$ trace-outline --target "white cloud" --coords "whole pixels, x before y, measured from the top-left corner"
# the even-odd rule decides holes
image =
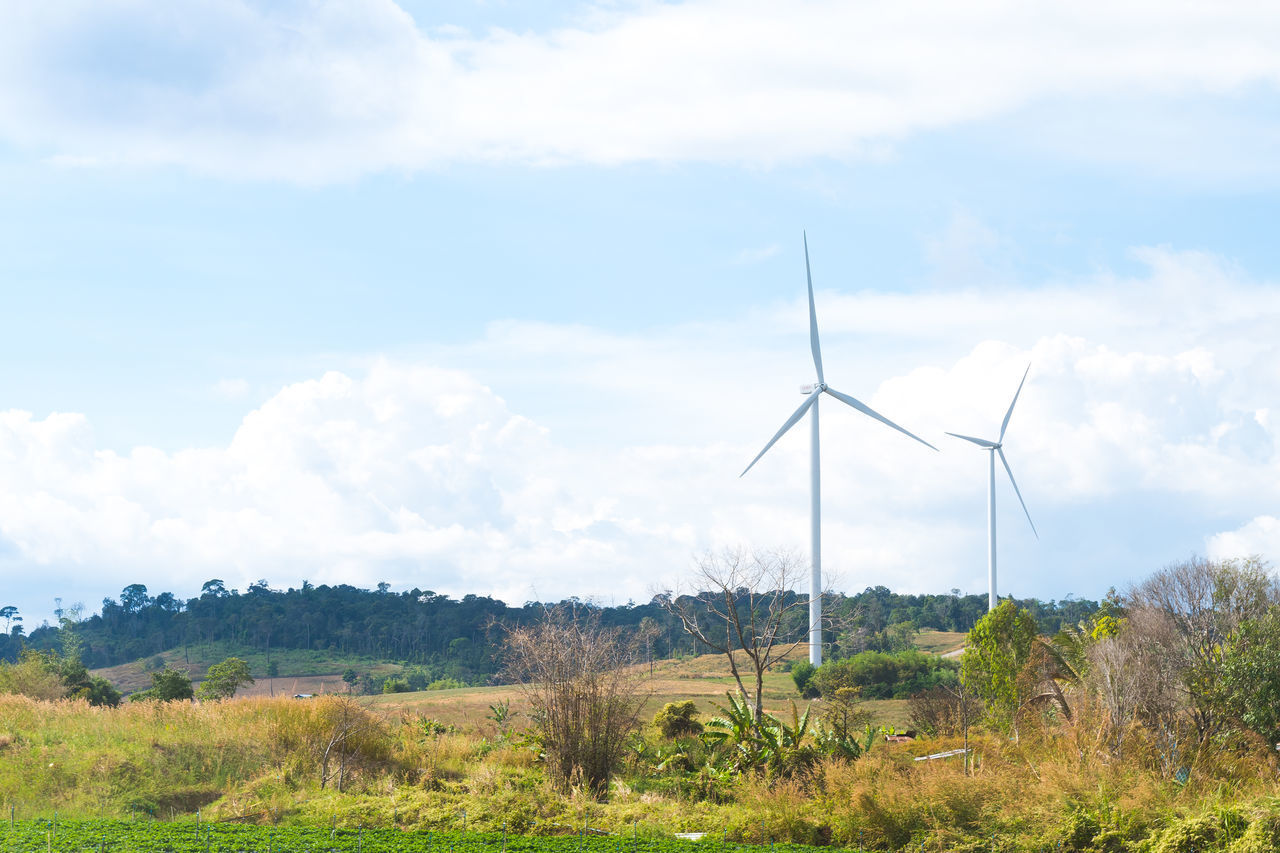
[[[22,579],[20,605],[114,592],[129,582],[191,595],[210,576],[241,586],[255,579],[420,586],[450,593],[491,592],[512,601],[572,594],[637,599],[687,566],[692,552],[721,543],[805,547],[808,527],[808,430],[798,427],[743,479],[738,474],[800,400],[795,386],[809,379],[806,302],[800,289],[788,304],[711,324],[622,337],[580,327],[501,323],[477,343],[425,354],[420,363],[382,361],[288,385],[248,415],[225,445],[168,452],[139,447],[125,453],[101,447],[82,415],[0,413],[0,571]],[[1032,538],[1008,484],[999,483],[1003,588],[1020,593],[1094,595],[1194,551],[1278,553],[1277,524],[1268,514],[1280,499],[1277,427],[1266,408],[1280,393],[1280,360],[1270,332],[1280,320],[1280,291],[1203,254],[1144,249],[1145,274],[1127,278],[1111,274],[1019,291],[897,294],[818,292],[827,380],[942,447],[933,453],[827,399],[822,406],[825,563],[850,590],[877,583],[904,590],[983,589],[985,573],[985,457],[941,432],[994,436],[1026,363],[1033,368],[1009,428],[1006,450],[1042,539]]]
[[[0,10],[0,135],[65,164],[176,164],[210,173],[323,182],[384,170],[418,170],[456,161],[612,164],[639,161],[715,161],[765,165],[810,157],[882,156],[886,144],[919,133],[1053,103],[1055,115],[1103,97],[1109,110],[1127,115],[1133,102],[1169,104],[1163,141],[1181,138],[1201,154],[1196,124],[1176,124],[1179,99],[1228,101],[1273,94],[1280,77],[1280,13],[1273,4],[1023,3],[995,0],[956,5],[915,2],[851,4],[825,0],[781,5],[720,0],[586,7],[578,25],[547,32],[466,32],[416,21],[389,0],[344,0],[320,4],[205,3],[185,4],[100,0],[53,4],[23,0]],[[1070,121],[1070,137],[1050,131],[1043,143],[1110,158],[1105,127]],[[1130,163],[1151,159],[1148,147],[1127,142],[1117,148]],[[1158,154],[1166,166],[1176,166],[1178,145],[1165,144]],[[1253,122],[1251,135],[1275,136],[1274,126]]]

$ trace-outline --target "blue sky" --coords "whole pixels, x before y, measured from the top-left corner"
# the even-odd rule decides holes
[[[839,589],[982,590],[985,585],[985,459],[940,439],[943,431],[993,433],[1027,362],[1033,366],[1007,449],[1042,538],[1032,538],[1005,483],[999,496],[1003,588],[1021,595],[1094,597],[1191,553],[1273,555],[1280,543],[1276,514],[1277,258],[1273,236],[1280,186],[1279,16],[1265,5],[1224,3],[1204,11],[1147,4],[979,4],[945,11],[915,4],[440,4],[347,0],[322,3],[15,3],[0,18],[0,561],[5,597],[38,620],[56,596],[93,605],[132,581],[190,596],[210,577],[287,586],[303,580],[492,593],[513,601],[574,594],[624,601],[676,582],[699,550],[730,545],[806,548],[807,436],[791,434],[743,481],[736,476],[799,401],[795,387],[809,380],[800,233],[808,231],[828,380],[941,446],[937,457],[829,405],[823,411],[827,559]]]

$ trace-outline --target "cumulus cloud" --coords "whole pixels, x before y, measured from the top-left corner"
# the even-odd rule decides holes
[[[578,327],[499,323],[481,340],[402,361],[380,360],[289,384],[251,412],[224,444],[169,452],[143,447],[123,452],[102,446],[81,414],[0,413],[0,571],[21,581],[23,609],[44,608],[54,595],[93,600],[133,582],[190,595],[210,576],[241,587],[254,579],[418,586],[452,594],[492,593],[513,601],[575,594],[639,600],[683,571],[697,550],[731,543],[804,548],[808,527],[808,435],[801,424],[744,478],[737,475],[800,400],[795,386],[809,379],[806,304],[800,286],[795,301],[709,325],[679,326],[626,337]],[[828,381],[941,446],[935,454],[828,399],[822,403],[825,564],[848,590],[876,584],[914,591],[985,588],[985,457],[942,431],[993,437],[1024,368],[1033,365],[1007,435],[1006,451],[1042,538],[1033,539],[1010,488],[1000,482],[1002,588],[1019,594],[1096,595],[1194,551],[1276,554],[1280,527],[1270,513],[1280,498],[1277,424],[1266,405],[1280,394],[1280,363],[1270,332],[1280,320],[1278,291],[1207,255],[1152,249],[1139,252],[1147,270],[1133,277],[1106,275],[1012,292],[817,293]]]
[[[174,164],[216,174],[323,182],[384,170],[417,170],[459,161],[614,164],[641,161],[710,161],[765,165],[802,158],[882,156],[886,144],[916,134],[1052,103],[1055,116],[1103,96],[1114,113],[1125,116],[1130,99],[1173,104],[1161,117],[1176,124],[1180,98],[1226,100],[1273,91],[1280,80],[1280,13],[1269,4],[1226,2],[1210,6],[1090,2],[1066,5],[985,0],[960,6],[919,2],[852,4],[822,0],[782,5],[724,0],[584,6],[576,23],[545,31],[467,31],[413,18],[391,0],[340,0],[321,4],[240,2],[182,4],[94,0],[54,4],[23,0],[0,10],[0,134],[13,143],[43,151],[54,162],[74,164]],[[1086,131],[1091,122],[1068,122],[1070,142],[1051,132],[1043,142],[1079,151],[1127,151],[1132,163],[1152,159],[1146,144],[1106,146]],[[1174,126],[1162,138],[1201,137]],[[1168,165],[1178,161],[1165,144],[1159,152]],[[1250,132],[1275,138],[1273,125]]]

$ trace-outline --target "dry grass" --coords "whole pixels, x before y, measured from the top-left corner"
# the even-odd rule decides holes
[[[492,687],[361,698],[360,705],[375,723],[357,750],[342,792],[320,785],[317,752],[338,699],[249,698],[208,705],[141,703],[105,710],[77,702],[42,702],[0,695],[0,803],[16,804],[19,815],[127,816],[132,808],[153,809],[162,817],[203,808],[206,815],[456,830],[463,809],[470,828],[552,833],[587,821],[606,830],[624,830],[639,820],[641,832],[706,831],[745,841],[787,840],[882,849],[981,851],[1029,851],[1142,850],[1159,853],[1182,850],[1180,839],[1218,833],[1235,853],[1275,849],[1269,827],[1280,827],[1276,764],[1263,745],[1233,742],[1207,753],[1195,763],[1189,784],[1179,785],[1158,771],[1157,753],[1135,732],[1124,762],[1108,757],[1095,709],[1081,706],[1075,725],[1023,720],[1018,741],[976,734],[974,772],[967,776],[961,758],[916,762],[914,758],[960,746],[954,738],[875,747],[855,763],[824,762],[809,777],[787,780],[748,775],[725,786],[719,803],[703,800],[640,763],[626,772],[603,805],[581,795],[561,796],[546,783],[532,748],[500,736],[488,706],[509,700],[517,710],[524,700],[516,687]],[[700,658],[655,668],[653,705],[689,697],[704,711],[721,698],[726,685],[716,658]],[[900,703],[867,703],[885,721]],[[784,706],[783,673],[778,673],[772,707]],[[452,733],[432,734],[427,718],[458,728]]]
[[[955,738],[876,747],[857,763],[823,762],[810,777],[787,780],[748,775],[734,782],[719,805],[663,787],[651,771],[632,771],[620,778],[606,804],[578,795],[560,796],[546,784],[531,748],[499,737],[493,724],[474,719],[500,698],[519,695],[506,687],[403,696],[361,700],[359,714],[371,714],[341,793],[318,782],[318,752],[341,698],[307,700],[249,698],[208,705],[143,703],[112,709],[93,708],[81,702],[38,702],[14,696],[0,696],[0,800],[28,816],[57,809],[65,816],[127,815],[132,806],[156,810],[161,817],[202,808],[207,816],[398,825],[456,830],[462,809],[474,829],[499,829],[505,822],[512,832],[553,832],[588,821],[604,829],[621,830],[640,820],[642,831],[726,831],[731,839],[859,845],[867,849],[987,850],[993,837],[999,850],[1113,850],[1133,849],[1141,840],[1169,838],[1207,821],[1243,832],[1244,826],[1280,826],[1274,762],[1246,743],[1197,764],[1190,783],[1182,787],[1152,770],[1141,739],[1135,737],[1131,761],[1113,761],[1100,748],[1098,726],[1086,708],[1076,726],[1023,724],[1020,741],[976,735],[974,771],[967,776],[961,758],[916,763],[915,757],[960,746]],[[466,730],[433,735],[423,725],[423,710],[444,721],[446,708],[471,709],[457,718]],[[1160,841],[1153,853],[1180,849]]]
[[[963,632],[951,632],[926,629],[918,632],[913,641],[916,647],[927,654],[946,655],[962,650],[967,635]]]

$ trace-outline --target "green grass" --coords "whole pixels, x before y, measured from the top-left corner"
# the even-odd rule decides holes
[[[695,841],[676,839],[668,833],[656,834],[647,824],[642,834],[638,825],[616,835],[591,831],[532,836],[501,832],[483,832],[408,830],[398,827],[263,825],[184,821],[166,822],[144,819],[129,821],[101,820],[55,820],[51,818],[6,822],[0,833],[0,843],[5,851],[138,851],[142,853],[195,853],[256,850],[269,851],[358,851],[370,853],[429,853],[433,851],[456,853],[711,853],[730,853],[722,838],[711,832],[711,840]],[[810,853],[818,848],[783,843],[769,848],[787,853]],[[735,842],[731,850],[754,850],[756,845]],[[761,846],[771,839],[761,838]]]

